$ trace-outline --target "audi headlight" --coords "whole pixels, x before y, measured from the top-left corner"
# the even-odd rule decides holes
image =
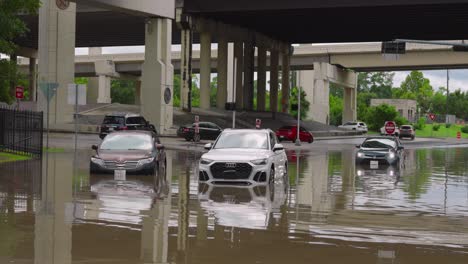
[[[140,160],[139,159],[138,166],[140,166],[145,165],[153,162],[154,161],[154,157],[149,158]]]
[[[200,163],[204,165],[207,165],[213,162],[214,161],[209,159],[203,158],[201,160],[200,158]]]
[[[358,152],[357,155],[358,158],[363,158],[365,156],[363,152]]]
[[[91,157],[91,162],[92,162],[101,166],[104,166],[104,161],[101,159],[93,157]]]
[[[390,159],[394,159],[395,157],[395,153],[394,152],[390,152],[388,155],[389,160]]]
[[[266,165],[267,163],[267,159],[258,159],[256,160],[252,160],[251,163],[255,165]]]

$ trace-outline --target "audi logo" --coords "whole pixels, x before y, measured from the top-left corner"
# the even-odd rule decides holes
[[[236,163],[226,163],[225,166],[225,168],[236,168]]]

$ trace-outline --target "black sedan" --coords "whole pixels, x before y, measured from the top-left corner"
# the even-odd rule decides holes
[[[371,168],[373,167],[377,167],[382,164],[388,164],[392,165],[398,163],[402,157],[404,148],[401,144],[400,140],[396,137],[369,137],[360,145],[355,146],[359,149],[356,155],[356,163],[360,164],[365,163],[370,163]]]
[[[199,130],[200,140],[216,140],[220,133],[223,131],[222,128],[215,124],[210,122],[199,122]],[[180,137],[184,138],[188,141],[190,141],[194,140],[195,132],[195,123],[191,125],[182,126],[178,129],[177,134]]]
[[[164,147],[154,133],[147,131],[117,131],[106,136],[100,146],[93,145],[93,148],[97,153],[90,158],[90,173],[112,173],[116,170],[124,170],[129,173],[144,174],[154,175],[159,168],[165,168],[166,162]]]

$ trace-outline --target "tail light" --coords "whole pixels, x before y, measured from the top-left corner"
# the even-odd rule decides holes
[[[189,132],[189,129],[188,128],[184,128],[183,131],[185,132]]]
[[[128,130],[128,127],[126,126],[124,126],[119,129],[123,130]]]

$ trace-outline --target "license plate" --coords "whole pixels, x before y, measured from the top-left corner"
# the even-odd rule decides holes
[[[125,181],[126,179],[126,170],[114,170],[114,180],[121,181]]]
[[[370,161],[370,168],[373,169],[378,169],[379,167],[379,161]]]
[[[109,127],[108,130],[109,131],[114,131],[114,128],[113,127]]]

